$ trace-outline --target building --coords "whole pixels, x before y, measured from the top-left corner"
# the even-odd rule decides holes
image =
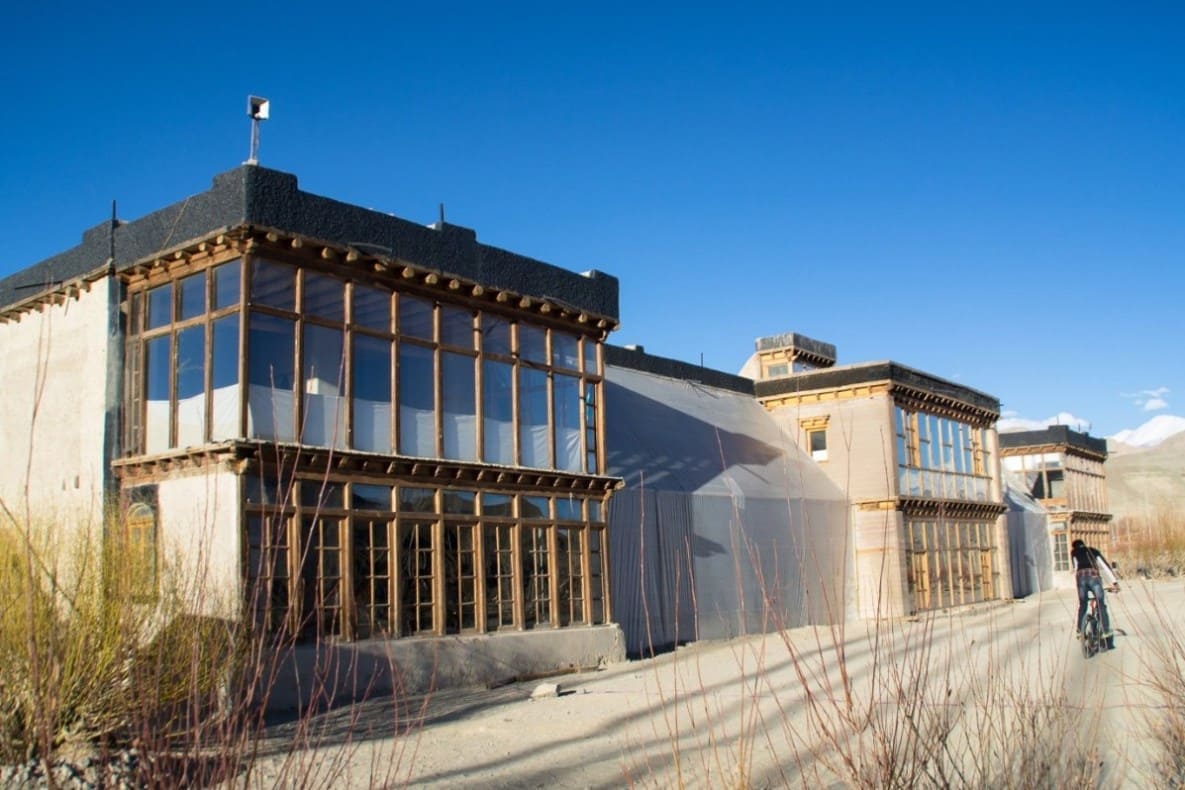
[[[1011,585],[995,423],[999,415],[999,401],[984,393],[890,361],[837,366],[835,347],[795,333],[757,339],[756,353],[744,367],[755,374],[754,394],[782,429],[847,497],[846,550],[849,562],[845,598],[847,617],[897,616],[1010,597]]]
[[[1066,426],[1051,426],[1040,430],[1001,433],[999,437],[1001,462],[1004,469],[1016,482],[1017,486],[1043,508],[1047,515],[1046,533],[1054,578],[1069,579],[1064,572],[1070,570],[1070,547],[1075,538],[1106,551],[1111,541],[1110,523],[1112,517],[1107,511],[1105,464],[1107,453],[1106,440],[1073,430]]]
[[[416,637],[451,637],[431,642],[432,682],[479,680],[620,658],[622,635],[613,622],[606,523],[610,494],[621,481],[605,473],[603,341],[617,323],[618,281],[596,270],[580,274],[480,243],[472,230],[442,222],[427,227],[301,191],[293,175],[247,165],[217,176],[210,189],[132,222],[111,221],[85,232],[80,245],[0,281],[0,442],[10,460],[0,478],[0,498],[64,525],[122,525],[128,548],[152,560],[179,554],[213,586],[233,592],[257,627],[304,642],[384,657]],[[401,660],[404,687],[415,687],[408,661]]]

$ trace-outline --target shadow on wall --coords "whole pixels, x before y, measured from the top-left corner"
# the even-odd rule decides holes
[[[614,615],[625,635],[627,653],[640,656],[695,639],[722,638],[842,618],[842,587],[847,574],[847,499],[783,433],[761,405],[747,395],[627,369],[609,367],[606,386],[606,447],[609,474],[625,478],[626,487],[614,495],[609,509],[611,574]]]

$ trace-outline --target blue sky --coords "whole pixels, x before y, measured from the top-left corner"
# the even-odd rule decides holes
[[[428,223],[444,201],[449,221],[474,228],[482,241],[577,270],[597,268],[621,278],[621,328],[610,341],[642,344],[653,353],[736,372],[760,335],[796,331],[837,344],[841,363],[890,358],[1000,397],[1004,411],[1030,421],[1072,414],[1098,436],[1137,426],[1156,414],[1185,414],[1185,45],[1185,13],[1167,6],[1122,12],[1089,4],[950,9],[950,4],[878,7],[720,4],[315,4],[289,3],[35,9],[10,5],[0,15],[8,34],[0,56],[0,223],[7,241],[0,260],[1,277],[78,243],[83,230],[104,220],[116,198],[121,219],[132,219],[208,187],[213,174],[238,166],[248,155],[247,94],[270,98],[273,117],[262,126],[261,164],[297,174],[303,189]]]

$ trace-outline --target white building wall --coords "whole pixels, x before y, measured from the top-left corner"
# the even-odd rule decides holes
[[[174,569],[182,575],[176,581],[193,586],[200,599],[200,610],[205,614],[230,614],[236,611],[240,602],[240,476],[222,465],[158,482],[158,541],[163,567]]]
[[[95,528],[102,523],[105,420],[108,358],[107,307],[112,278],[105,278],[59,304],[48,304],[0,323],[0,481],[0,495],[6,507],[21,516],[28,510],[34,522]]]
[[[895,496],[896,463],[893,457],[893,439],[891,401],[886,394],[874,394],[777,408],[771,413],[784,432],[809,453],[805,446],[806,436],[800,425],[804,419],[827,417],[827,459],[816,464],[853,502],[888,499]]]

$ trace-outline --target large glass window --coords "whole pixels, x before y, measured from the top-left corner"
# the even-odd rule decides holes
[[[597,340],[460,304],[452,304],[346,279],[326,270],[255,258],[242,265],[237,259],[129,295],[128,408],[125,443],[130,452],[154,452],[242,436],[325,447],[540,468],[592,474],[600,473],[599,420],[600,361]],[[240,299],[246,282],[247,309],[240,318]]]
[[[565,627],[605,623],[608,613],[601,502],[574,496],[530,496],[504,492],[401,487],[355,482],[300,477],[288,484],[289,496],[268,495],[282,487],[275,481],[252,476],[247,480],[248,586],[256,623],[269,629],[292,627],[304,638],[332,637],[359,638],[382,634],[409,636],[495,631],[514,628]],[[288,574],[289,561],[297,575]]]
[[[914,518],[906,518],[908,580],[914,611],[932,610],[964,605],[998,598],[998,553],[993,522],[984,521]]]
[[[991,467],[987,460],[988,429],[962,423],[946,417],[908,410],[895,405],[894,423],[896,432],[895,446],[900,496],[986,501],[991,489]]]

